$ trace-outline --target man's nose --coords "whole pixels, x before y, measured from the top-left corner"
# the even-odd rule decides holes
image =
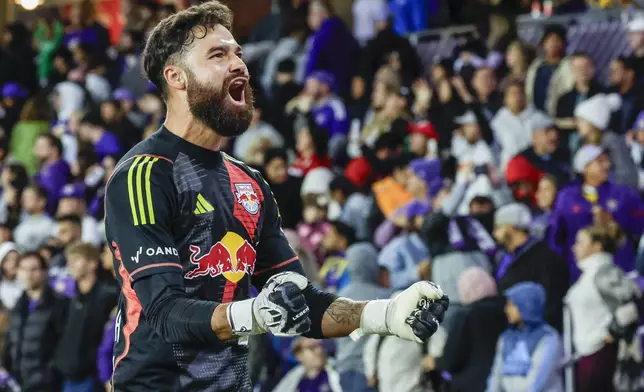
[[[235,74],[242,74],[246,76],[247,76],[248,72],[247,71],[247,67],[245,63],[241,57],[234,55],[234,59],[231,64],[229,71],[230,73]]]

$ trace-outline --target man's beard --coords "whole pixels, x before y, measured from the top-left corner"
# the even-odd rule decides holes
[[[187,98],[191,114],[197,119],[221,136],[228,137],[234,137],[242,134],[249,126],[252,120],[254,111],[253,96],[252,88],[247,83],[244,88],[244,95],[245,103],[243,107],[233,107],[227,102],[230,98],[229,95],[230,79],[225,82],[221,89],[217,90],[216,88],[200,84],[196,80],[195,75],[190,75],[189,85],[187,91]]]

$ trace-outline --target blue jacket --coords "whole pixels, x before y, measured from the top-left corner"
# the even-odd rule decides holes
[[[312,36],[308,56],[305,75],[308,77],[313,71],[323,70],[332,74],[335,78],[336,85],[334,90],[341,94],[348,92],[353,77],[357,72],[359,60],[359,47],[357,42],[344,23],[338,18],[332,17],[323,22],[318,31]]]
[[[349,130],[350,120],[348,116],[346,106],[339,98],[333,96],[321,105],[312,108],[311,111],[317,125],[327,130],[329,135],[329,140],[335,136],[346,136]]]
[[[577,232],[593,223],[592,205],[583,195],[582,184],[577,183],[560,190],[550,220],[550,228],[548,234],[548,242],[550,247],[563,256],[568,258],[573,283],[579,277],[580,271],[576,265],[573,254],[571,250],[575,240]],[[627,236],[627,240],[623,247],[618,251],[615,257],[615,263],[627,272],[634,269],[635,248],[644,230],[644,204],[636,191],[627,186],[607,182],[598,187],[598,205],[603,209],[610,212]]]
[[[431,0],[392,0],[388,2],[393,18],[393,26],[396,33],[400,35],[403,35],[424,30],[428,28],[428,14],[431,8],[433,9],[436,2]]]

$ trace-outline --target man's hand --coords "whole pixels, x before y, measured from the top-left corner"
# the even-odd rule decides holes
[[[311,324],[309,317],[309,309],[302,292],[308,285],[308,280],[302,275],[292,272],[284,272],[271,277],[256,298],[232,303],[228,308],[228,320],[235,336],[242,336],[269,332],[277,336],[283,337],[300,335],[309,331]]]
[[[429,339],[436,331],[449,305],[449,300],[443,293],[439,286],[430,282],[422,281],[414,284],[391,300],[377,300],[368,302],[362,312],[360,329],[363,333],[372,334],[392,334],[403,339],[421,343]]]

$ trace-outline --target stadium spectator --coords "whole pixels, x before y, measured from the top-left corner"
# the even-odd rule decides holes
[[[23,191],[28,184],[29,178],[24,167],[17,163],[9,163],[2,168],[2,173],[0,180],[2,187],[2,197],[0,200],[0,222],[12,229],[20,222],[21,216],[21,210],[20,205]]]
[[[40,136],[49,133],[50,124],[49,107],[44,97],[35,97],[28,100],[22,109],[19,120],[15,125],[12,132],[9,152],[13,159],[25,166],[27,173],[31,176],[35,175],[40,166],[39,158],[34,152],[34,148]],[[59,156],[63,151],[58,151]]]
[[[321,266],[319,274],[322,285],[328,291],[337,293],[345,287],[350,281],[349,271],[347,270],[348,260],[345,255],[351,247],[356,244],[355,233],[351,227],[339,221],[331,221],[320,245],[320,252],[325,257]]]
[[[504,170],[512,157],[526,148],[530,146],[532,136],[530,131],[524,124],[530,123],[539,112],[531,105],[526,100],[526,95],[524,87],[521,83],[516,82],[508,85],[505,91],[504,100],[504,105],[497,113],[492,120],[491,125],[495,139],[499,144],[501,148],[500,167]]]
[[[434,157],[436,154],[438,135],[432,124],[428,121],[420,121],[418,122],[413,122],[409,124],[409,151],[416,155],[419,159],[425,157],[430,158]]]
[[[508,165],[508,171],[516,160],[522,158],[528,161],[537,170],[545,174],[549,174],[555,177],[560,184],[567,184],[571,179],[571,172],[563,149],[559,149],[559,134],[552,119],[543,113],[539,111],[526,125],[532,133],[532,142],[530,146],[511,159]]]
[[[548,234],[550,217],[557,195],[559,185],[554,177],[546,173],[541,179],[538,184],[537,191],[535,196],[537,208],[534,213],[533,220],[530,230],[532,236],[541,240],[546,239]]]
[[[41,19],[34,33],[34,38],[38,52],[37,60],[39,81],[41,86],[48,86],[53,68],[53,59],[56,52],[63,43],[64,31],[64,26],[60,21],[56,20]]]
[[[274,82],[272,89],[268,94],[270,98],[268,102],[268,119],[271,123],[283,137],[286,145],[290,148],[295,147],[295,136],[293,130],[292,115],[286,113],[285,109],[289,101],[290,102],[300,94],[301,88],[300,84],[296,81],[296,63],[291,59],[285,59],[278,63]]]
[[[628,135],[627,141],[628,141],[632,159],[638,167],[639,177],[639,189],[644,188],[644,109],[639,115],[636,121],[633,125],[633,130]]]
[[[331,163],[328,153],[328,146],[329,142],[327,130],[319,126],[311,116],[301,117],[296,125],[296,158],[288,171],[295,176],[305,177],[310,171],[320,167],[329,168]]]
[[[76,284],[67,267],[67,261],[64,251],[67,247],[79,242],[82,240],[82,222],[80,217],[76,215],[59,215],[57,219],[57,230],[55,238],[50,243],[52,246],[52,254],[49,263],[49,274],[50,284],[56,292],[67,297],[72,297],[76,292]]]
[[[314,32],[311,40],[305,72],[307,78],[315,71],[326,71],[332,75],[335,82],[333,91],[345,97],[349,91],[351,81],[357,71],[359,47],[355,39],[342,20],[335,16],[330,2],[319,0],[312,0],[309,5],[307,22],[310,29]]]
[[[622,229],[625,234],[626,241],[616,255],[614,262],[626,271],[631,271],[634,267],[633,241],[637,242],[642,235],[644,228],[644,206],[640,197],[635,191],[629,187],[609,182],[609,174],[611,163],[609,157],[600,146],[584,146],[575,154],[574,165],[575,171],[583,176],[583,181],[562,189],[558,194],[551,216],[548,240],[551,248],[569,260],[570,276],[573,282],[579,277],[579,270],[576,265],[571,249],[578,231],[594,222],[607,224],[614,220]]]
[[[536,109],[545,112],[554,117],[556,113],[556,105],[560,97],[574,87],[574,78],[570,59],[565,57],[567,43],[565,27],[558,25],[548,25],[545,30],[542,37],[541,44],[543,51],[543,57],[536,58],[528,68],[525,81],[527,102],[534,105]]]
[[[506,299],[497,293],[497,288],[494,279],[486,270],[476,267],[471,267],[461,273],[458,284],[459,290],[459,296],[464,307],[455,317],[451,327],[441,356],[437,358],[425,357],[426,369],[431,369],[435,368],[449,372],[451,376],[451,383],[450,388],[455,392],[484,392],[492,366],[495,354],[496,345],[500,335],[507,328],[507,319],[504,311]]]
[[[401,0],[397,1],[389,1],[388,3],[392,13],[394,29],[397,34],[404,35],[420,31],[426,29],[428,26],[428,22],[427,17],[430,10],[430,5],[428,2],[420,0]]]
[[[534,59],[534,50],[519,40],[515,40],[510,43],[505,53],[505,64],[507,68],[507,72],[499,85],[500,91],[504,91],[510,82],[515,81],[525,82],[526,75],[528,68]]]
[[[69,306],[68,301],[61,297],[57,296],[47,283],[47,266],[45,261],[38,253],[26,253],[21,256],[18,265],[18,277],[24,284],[25,293],[21,296],[11,314],[11,322],[6,340],[3,365],[7,370],[19,383],[22,391],[29,392],[55,392],[60,391],[61,381],[52,363],[58,343],[65,327],[66,316]]]
[[[302,199],[300,195],[300,191],[302,184],[302,178],[289,175],[287,170],[288,158],[286,149],[274,147],[267,150],[264,154],[264,160],[263,165],[264,171],[264,175],[271,188],[280,209],[282,220],[282,224],[284,228],[294,229],[302,219]]]
[[[51,134],[44,134],[39,136],[33,148],[33,153],[39,162],[39,170],[34,180],[47,191],[48,202],[47,209],[52,215],[56,209],[60,193],[69,179],[71,173],[69,164],[63,158],[63,146],[60,140],[55,136]]]
[[[390,291],[379,286],[379,272],[378,265],[373,261],[377,259],[378,253],[374,246],[366,242],[361,242],[351,246],[346,250],[345,258],[347,263],[346,267],[349,277],[349,282],[337,294],[357,301],[388,298],[392,295]],[[340,377],[340,383],[344,391],[366,392],[370,390],[368,386],[364,370],[363,351],[367,339],[361,339],[354,341],[349,337],[337,339],[336,368]]]
[[[133,124],[128,114],[135,114],[130,109],[126,111],[119,100],[115,99],[110,99],[102,102],[100,106],[101,117],[106,127],[107,128],[114,131],[119,140],[119,144],[125,149],[130,149],[142,139],[142,130]],[[128,105],[128,101],[124,99],[125,105]]]
[[[344,176],[338,176],[333,179],[329,185],[330,198],[338,205],[341,210],[338,219],[344,223],[352,227],[358,240],[363,241],[369,240],[368,215],[369,211],[367,207],[371,202],[368,197],[359,191],[359,189]]]
[[[18,83],[14,82],[4,84],[2,87],[0,106],[0,129],[4,130],[3,137],[10,137],[13,131],[15,124],[19,121],[24,102],[28,95],[28,91]]]
[[[617,94],[599,94],[577,106],[575,110],[575,116],[577,120],[579,134],[586,143],[604,148],[609,155],[613,165],[614,177],[616,183],[630,186],[634,189],[638,189],[638,180],[637,169],[629,154],[624,138],[609,128],[611,115],[621,106],[621,100]]]
[[[103,241],[99,236],[99,224],[96,219],[87,213],[86,203],[85,199],[86,187],[82,184],[67,184],[61,191],[56,216],[76,215],[81,218],[82,226],[82,241],[90,243],[95,246],[99,246]]]
[[[563,328],[563,298],[569,286],[568,267],[566,260],[552,251],[545,242],[530,236],[530,229],[533,221],[529,208],[517,202],[500,207],[496,212],[494,220],[495,224],[494,237],[505,252],[498,263],[496,274],[499,290],[504,291],[518,283],[530,281],[540,284],[546,292],[544,319],[550,325],[561,332]]]
[[[630,58],[626,57],[618,57],[611,62],[610,67],[610,83],[615,92],[619,94],[621,98],[621,107],[617,123],[618,125],[614,131],[620,134],[623,134],[630,131],[639,113],[644,110],[644,95],[638,87],[636,83],[636,70],[634,61]]]
[[[117,292],[113,288],[98,280],[97,271],[99,269],[100,253],[98,249],[88,243],[78,243],[68,247],[65,251],[65,256],[69,270],[76,283],[77,292],[70,299],[70,307],[54,360],[55,366],[63,378],[63,392],[87,392],[94,391],[98,386],[96,361],[98,348],[103,337],[105,326],[116,303]]]
[[[576,261],[582,272],[580,277],[567,294],[565,300],[570,311],[573,325],[572,339],[576,352],[580,357],[575,366],[575,390],[581,392],[601,390],[606,391],[613,391],[613,376],[616,366],[618,349],[617,340],[624,339],[630,341],[637,326],[638,318],[637,306],[633,301],[641,295],[640,289],[635,282],[625,277],[623,270],[614,264],[613,257],[620,245],[622,233],[614,221],[587,227],[578,231],[573,249]]]
[[[3,241],[0,245],[0,302],[4,309],[12,310],[18,300],[22,295],[23,291],[22,284],[18,281],[17,276],[18,261],[20,256],[18,248],[13,242]]]
[[[321,248],[323,239],[330,229],[329,223],[327,217],[327,213],[328,201],[326,195],[322,195],[313,193],[307,193],[302,196],[302,222],[298,223],[296,227],[296,231],[300,241],[305,248],[315,253],[318,263],[322,263],[320,259],[324,252]]]
[[[117,155],[121,153],[122,149],[117,137],[111,132],[106,129],[105,125],[98,112],[94,111],[90,111],[81,118],[78,137],[80,141],[88,143],[93,146],[94,152],[99,160],[101,160],[108,155]]]
[[[38,84],[37,70],[34,60],[35,54],[32,48],[32,35],[28,28],[22,23],[15,21],[4,26],[2,40],[0,40],[0,86],[4,86],[8,81],[13,81],[23,86],[29,90],[35,89]]]
[[[563,391],[563,380],[560,370],[560,366],[563,359],[563,346],[559,334],[544,319],[544,308],[546,300],[546,293],[543,287],[536,283],[530,282],[525,282],[514,285],[504,292],[507,298],[505,310],[510,327],[500,336],[497,347],[492,372],[488,381],[487,392],[498,392],[508,390],[528,390],[558,392]]]
[[[21,207],[24,215],[19,225],[16,227],[14,232],[15,242],[21,250],[32,252],[38,250],[50,237],[54,233],[55,223],[51,217],[46,213],[47,197],[47,193],[45,189],[37,185],[29,185],[22,194]]]
[[[236,138],[233,147],[233,155],[254,166],[261,166],[264,161],[263,155],[268,148],[275,147],[283,147],[284,141],[280,133],[271,125],[263,120],[266,107],[266,103],[261,97],[256,97],[255,102],[255,110],[253,114],[253,118],[249,127],[244,133]]]
[[[455,118],[454,122],[461,127],[455,131],[452,140],[451,154],[456,160],[458,165],[470,165],[475,168],[479,173],[487,175],[496,171],[493,153],[490,147],[482,138],[481,126],[479,120],[474,111],[470,110]]]
[[[592,59],[588,53],[580,52],[570,56],[571,65],[574,81],[574,87],[559,98],[556,104],[556,122],[557,126],[562,132],[562,145],[572,151],[577,149],[578,138],[575,133],[576,129],[576,123],[574,117],[574,113],[577,106],[586,100],[600,93],[605,93],[606,89],[595,79],[595,66]]]
[[[378,69],[383,66],[388,65],[400,76],[402,84],[409,86],[422,74],[422,65],[419,57],[416,51],[409,41],[405,37],[394,31],[394,26],[388,14],[388,10],[379,10],[380,16],[376,18],[380,20],[375,24],[376,34],[373,38],[367,41],[362,54],[361,66],[359,80],[354,79],[353,92],[353,99],[359,98],[364,94],[356,94],[356,82],[363,85],[361,89],[363,93],[369,91],[367,87],[371,85]],[[379,2],[380,0],[369,0],[366,2]],[[359,6],[355,2],[354,7]],[[364,14],[359,17],[364,18]]]
[[[307,338],[301,337],[294,340],[292,347],[292,351],[298,361],[299,365],[287,373],[273,390],[273,392],[295,392],[300,391],[323,392],[342,392],[342,387],[340,386],[338,374],[328,362],[326,352],[320,341]]]

